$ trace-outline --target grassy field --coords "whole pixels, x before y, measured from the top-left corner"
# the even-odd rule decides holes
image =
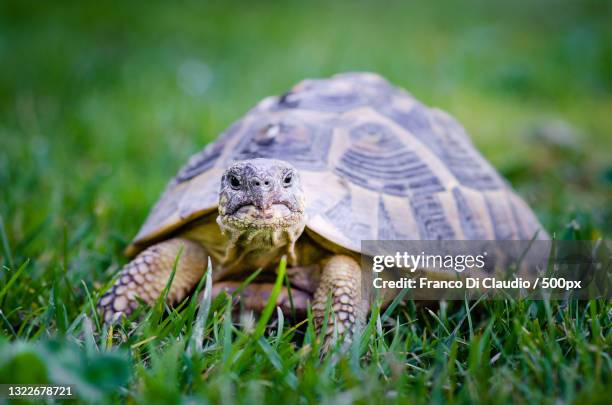
[[[147,312],[144,323],[127,323],[110,330],[100,324],[92,305],[99,289],[126,263],[121,251],[136,232],[167,181],[187,159],[264,96],[281,93],[304,77],[321,77],[348,70],[377,71],[424,102],[447,110],[462,122],[482,152],[527,200],[550,233],[561,239],[610,239],[612,228],[612,5],[606,1],[497,3],[448,1],[431,4],[390,2],[384,6],[366,2],[309,3],[300,2],[210,3],[92,2],[78,5],[61,2],[3,1],[0,5],[0,366],[0,383],[74,383],[82,401],[126,400],[139,403],[208,401],[229,403],[276,402],[382,403],[404,399],[420,402],[604,402],[611,397],[611,303],[599,299],[587,302],[511,301],[451,302],[428,308],[412,303],[374,317],[368,329],[346,355],[319,359],[311,322],[294,329],[290,319],[279,320],[264,333],[264,324],[244,320],[242,328],[231,323],[228,303],[191,300],[165,317],[160,304]]]

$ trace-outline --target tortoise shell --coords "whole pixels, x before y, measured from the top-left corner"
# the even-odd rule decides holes
[[[282,96],[265,98],[243,117],[232,125],[214,142],[192,157],[169,184],[127,251],[137,252],[153,242],[164,238],[184,225],[207,214],[216,214],[221,176],[231,162],[254,158],[274,158],[290,162],[300,171],[307,207],[307,229],[328,241],[355,252],[360,252],[362,240],[517,240],[530,239],[542,229],[540,224],[528,206],[475,148],[462,126],[444,111],[425,106],[405,91],[393,86],[381,76],[369,73],[347,73],[320,80],[304,80]]]

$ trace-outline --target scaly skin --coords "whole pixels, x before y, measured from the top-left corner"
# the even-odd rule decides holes
[[[116,282],[101,298],[98,303],[98,308],[105,322],[112,321],[122,314],[129,315],[138,305],[137,296],[149,304],[154,303],[165,287],[174,267],[177,256],[181,253],[177,265],[174,279],[167,296],[167,302],[172,303],[181,302],[203,276],[207,263],[207,256],[202,246],[187,239],[173,238],[154,245],[143,251],[123,268]]]
[[[225,256],[218,265],[228,274],[238,274],[241,268],[273,267],[284,253],[289,257],[289,264],[299,269],[299,259],[295,253],[295,244],[305,228],[305,203],[298,172],[289,163],[268,159],[255,159],[234,163],[223,175],[219,200],[219,215],[216,222],[227,239]],[[106,322],[110,322],[125,314],[129,314],[139,305],[136,296],[151,304],[158,298],[166,285],[179,251],[183,248],[174,279],[167,298],[169,304],[180,302],[193,289],[204,274],[208,256],[200,243],[184,238],[173,238],[153,245],[141,253],[124,267],[116,283],[99,301],[98,308]],[[317,331],[326,330],[322,351],[328,351],[332,344],[334,332],[350,341],[356,329],[365,323],[367,309],[362,298],[361,269],[355,259],[344,255],[335,255],[321,262],[321,278],[314,295],[313,314]],[[245,308],[259,311],[266,305],[273,284],[251,284],[242,293],[240,299]],[[294,308],[299,313],[305,313],[310,297],[309,293],[295,289],[292,293]],[[240,283],[233,281],[220,281],[215,284],[213,294],[234,291]],[[276,303],[287,313],[290,309],[287,290],[283,289]],[[327,325],[323,325],[328,299],[331,298],[331,311]]]
[[[314,297],[314,303],[312,307],[315,324],[318,332],[325,327],[325,333],[322,351],[327,352],[332,344],[334,331],[340,336],[345,336],[344,344],[349,344],[357,328],[361,327],[365,324],[366,312],[362,298],[361,269],[359,265],[353,258],[342,255],[337,255],[328,260],[323,268],[322,279]],[[331,310],[328,316],[327,325],[324,324],[326,310],[329,301]]]

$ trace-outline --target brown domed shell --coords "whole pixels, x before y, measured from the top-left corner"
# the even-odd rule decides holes
[[[466,132],[453,118],[438,109],[426,107],[406,92],[391,85],[379,75],[368,73],[347,73],[320,80],[304,80],[282,96],[266,98],[199,153],[193,156],[170,183],[135,238],[132,247],[136,251],[198,217],[216,212],[220,180],[225,168],[235,161],[254,158],[271,158],[289,161],[300,171],[307,204],[307,228],[334,243],[354,251],[360,251],[362,239],[452,239],[497,240],[530,239],[542,228],[531,210],[475,148]]]

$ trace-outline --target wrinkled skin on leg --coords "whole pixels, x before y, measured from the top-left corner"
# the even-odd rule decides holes
[[[98,303],[98,309],[105,321],[109,322],[123,315],[129,315],[138,305],[137,296],[149,304],[153,304],[160,295],[166,286],[178,256],[176,271],[173,282],[167,296],[167,302],[171,304],[179,302],[185,298],[203,276],[207,263],[207,256],[203,248],[198,244],[187,239],[173,238],[151,246],[145,250],[124,266],[116,282],[101,298]]]
[[[357,329],[363,327],[367,314],[367,310],[363,295],[361,281],[361,267],[353,258],[343,255],[336,255],[327,261],[323,268],[320,284],[315,294],[312,309],[317,332],[325,330],[323,345],[323,351],[327,352],[333,343],[334,330],[339,338],[343,338],[345,344],[350,343]],[[324,324],[326,311],[329,301],[330,311],[326,325]]]

